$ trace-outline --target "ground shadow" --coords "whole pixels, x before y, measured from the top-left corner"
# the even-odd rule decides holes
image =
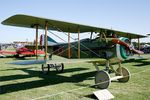
[[[132,66],[142,67],[145,66],[150,65],[150,62],[146,59],[129,59],[131,60],[127,60],[121,63],[129,63],[133,62],[132,63],[134,62],[137,63]]]
[[[76,83],[78,82],[82,82],[84,80],[88,79],[88,77],[93,77],[95,75],[95,71],[91,72],[89,72],[78,74],[74,74],[70,76],[65,76],[58,74],[59,73],[55,71],[51,71],[48,75],[44,75],[39,71],[31,70],[27,68],[21,68],[19,69],[29,74],[27,75],[16,75],[4,76],[0,78],[0,81],[7,81],[21,79],[36,77],[37,77],[37,76],[41,78],[40,80],[29,81],[25,82],[12,84],[2,85],[0,88],[0,94],[15,92],[17,91],[29,89],[41,87],[45,86],[58,84],[66,82]],[[73,71],[78,71],[89,70],[86,68],[69,68],[71,69],[66,69],[64,73],[75,72]],[[18,68],[17,70],[19,70]]]
[[[84,97],[95,100],[99,100],[98,99],[94,94],[87,94],[89,95],[85,95]]]

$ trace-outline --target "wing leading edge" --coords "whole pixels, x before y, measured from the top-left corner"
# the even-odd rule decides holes
[[[135,38],[141,38],[146,37],[146,36],[133,33],[125,32],[114,30],[109,29],[105,28],[103,28],[87,25],[80,24],[67,22],[63,21],[50,19],[38,17],[27,15],[17,14],[19,15],[15,15],[10,17],[2,22],[2,24],[7,25],[15,26],[20,27],[35,28],[35,27],[33,26],[38,24],[40,27],[38,28],[44,29],[46,20],[48,23],[48,29],[50,30],[61,31],[65,32],[78,33],[78,28],[80,31],[80,33],[89,32],[93,32],[108,31],[112,31],[119,35],[119,36],[126,37],[134,39]]]

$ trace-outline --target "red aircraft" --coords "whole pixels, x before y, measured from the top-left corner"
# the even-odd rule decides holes
[[[19,47],[21,48],[17,48],[15,53],[15,50],[14,52],[12,51],[6,51],[2,50],[1,49],[0,54],[5,55],[14,55],[14,57],[25,57],[38,55],[45,54],[45,52],[41,50],[36,50],[38,51],[30,49],[29,49],[25,47]]]

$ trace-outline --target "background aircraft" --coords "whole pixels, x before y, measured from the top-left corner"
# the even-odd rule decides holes
[[[22,57],[28,57],[35,56],[36,55],[36,51],[35,48],[31,49],[27,48],[20,44],[17,44],[14,49],[16,49],[16,51],[0,50],[0,54],[4,56],[5,57],[8,55],[12,55],[17,58]],[[45,52],[41,50],[37,50],[37,55],[40,55],[45,54]]]
[[[49,19],[37,17],[26,15],[15,15],[3,21],[1,24],[21,27],[34,28],[36,29],[36,50],[38,50],[38,29],[45,29],[45,38],[41,37],[44,41],[40,41],[45,44],[44,45],[45,55],[44,60],[38,60],[23,62],[16,62],[13,64],[42,64],[42,71],[45,73],[49,72],[50,67],[51,68],[56,68],[57,71],[62,72],[64,68],[64,63],[68,63],[77,62],[75,63],[86,62],[93,63],[97,71],[95,77],[95,83],[97,87],[103,89],[107,88],[112,80],[117,80],[120,82],[128,82],[128,81],[130,77],[130,72],[125,68],[121,66],[121,61],[128,59],[129,57],[133,55],[133,53],[143,54],[144,53],[140,51],[135,49],[134,48],[131,42],[131,39],[137,39],[145,37],[145,36],[133,33],[119,31],[115,30],[96,27],[88,25],[85,25],[67,22],[56,20]],[[60,43],[60,44],[53,40],[48,38],[47,35],[48,30],[53,30],[58,31],[64,33],[68,36],[68,43]],[[62,61],[62,60],[58,61],[48,60],[48,58],[52,59],[52,54],[56,54],[63,57],[68,58],[68,59]],[[80,40],[80,34],[85,32],[90,32],[91,35],[90,38]],[[70,37],[71,39],[70,33],[78,34],[78,39],[77,41],[72,43],[70,41]],[[106,64],[105,65],[105,69],[100,71],[99,66],[102,63]],[[117,63],[119,67],[115,70],[112,65],[113,63]],[[116,76],[111,78],[110,78],[109,72],[114,72]],[[93,34],[94,34],[97,33],[97,37],[93,39]],[[48,41],[54,44],[48,46]],[[59,36],[57,34],[57,36],[63,40],[64,39]],[[47,53],[47,51],[50,55],[49,57]],[[103,58],[103,60],[101,59],[99,58]]]

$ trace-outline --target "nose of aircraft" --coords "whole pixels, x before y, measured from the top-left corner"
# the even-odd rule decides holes
[[[116,38],[112,39],[112,42],[126,47],[127,48],[131,51],[132,51],[138,54],[144,54],[142,51],[138,50],[136,50],[131,42],[128,38],[120,37],[122,38],[117,39],[119,38]]]
[[[119,38],[115,38],[111,40],[113,41],[111,42],[116,43],[116,47],[117,57],[118,58],[121,60],[129,59],[127,58],[130,56],[131,52],[129,51],[132,51],[138,54],[143,54],[143,52],[135,49],[131,42],[128,38],[120,37],[122,38],[117,39]]]

